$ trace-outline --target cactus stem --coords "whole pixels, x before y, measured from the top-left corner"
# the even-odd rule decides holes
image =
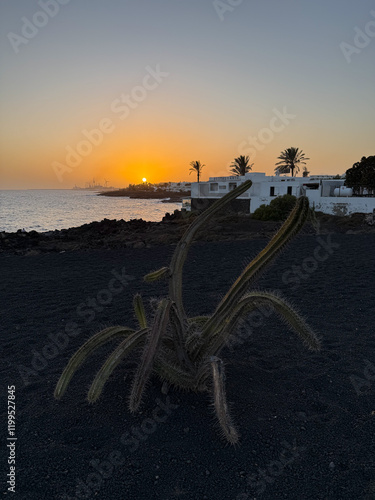
[[[134,297],[133,301],[133,305],[134,309],[139,325],[141,329],[147,328],[147,320],[143,303],[142,299],[140,294],[136,294]]]
[[[236,198],[249,189],[252,185],[252,180],[247,180],[235,189],[216,201],[212,206],[208,208],[202,213],[195,220],[188,228],[177,245],[171,261],[170,269],[171,273],[169,284],[169,291],[170,297],[176,304],[180,318],[186,319],[186,315],[182,303],[182,276],[183,266],[186,259],[189,248],[198,230],[207,223],[210,218],[229,202]]]
[[[80,347],[80,348],[71,358],[59,379],[54,392],[54,397],[57,399],[61,399],[65,392],[74,374],[85,360],[98,348],[107,342],[116,338],[132,334],[135,330],[125,327],[115,326],[104,329],[96,334]]]
[[[150,329],[144,328],[134,333],[123,341],[106,360],[97,374],[89,390],[87,399],[90,403],[94,402],[99,398],[104,386],[111,374],[118,365],[125,357],[131,351],[139,345],[144,339],[149,330]]]
[[[230,444],[235,444],[238,442],[239,438],[238,434],[232,422],[227,404],[225,390],[225,374],[222,360],[212,355],[209,359],[212,369],[214,405],[218,421],[226,439],[228,440]]]
[[[288,218],[279,230],[264,249],[254,258],[237,279],[220,303],[212,316],[203,328],[203,338],[210,337],[218,328],[244,294],[250,283],[255,277],[260,272],[268,265],[302,227],[309,213],[309,205],[308,198],[304,197],[300,197]]]
[[[140,405],[145,386],[150,376],[154,363],[154,359],[162,337],[165,332],[168,323],[169,315],[169,310],[172,304],[170,300],[166,299],[162,299],[158,307],[152,328],[144,349],[140,364],[135,375],[129,402],[129,408],[131,412],[135,412]]]
[[[168,267],[164,267],[156,271],[149,273],[148,274],[144,276],[144,281],[150,282],[154,281],[159,280],[168,276],[169,272],[169,268]]]

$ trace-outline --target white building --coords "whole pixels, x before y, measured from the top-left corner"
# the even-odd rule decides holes
[[[189,191],[191,188],[191,182],[164,182],[153,185],[156,187],[159,188],[169,189],[167,190],[177,192],[182,191]]]
[[[322,175],[308,177],[268,176],[264,173],[250,172],[242,176],[210,177],[207,182],[191,183],[191,210],[201,209],[210,205],[217,199],[234,189],[246,180],[250,179],[253,183],[249,189],[230,204],[234,210],[248,213],[252,213],[262,204],[269,204],[275,197],[290,194],[296,196],[306,195],[309,199],[310,205],[318,211],[333,215],[348,215],[354,213],[375,213],[375,194],[370,195],[365,192],[362,196],[353,196],[352,189],[344,187],[345,177],[337,178],[330,176]]]

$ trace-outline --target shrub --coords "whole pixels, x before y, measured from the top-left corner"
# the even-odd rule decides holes
[[[275,221],[284,220],[288,215],[293,208],[296,202],[296,197],[292,195],[286,194],[287,195],[276,197],[278,198],[273,199],[269,205],[264,204],[254,211],[252,217],[257,220],[271,220]]]

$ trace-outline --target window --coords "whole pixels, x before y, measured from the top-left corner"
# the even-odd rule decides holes
[[[237,185],[237,183],[235,182],[230,182],[229,185],[229,191],[231,191],[235,189],[236,189]]]
[[[292,186],[288,186],[287,189],[287,193],[288,195],[292,195]]]
[[[218,183],[211,183],[210,186],[210,191],[218,191]]]
[[[219,188],[221,190],[226,190],[226,185],[220,185]]]
[[[270,196],[275,196],[275,188],[276,187],[272,186],[270,188]]]

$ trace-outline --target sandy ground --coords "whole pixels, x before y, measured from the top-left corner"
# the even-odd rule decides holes
[[[104,326],[119,324],[135,326],[131,305],[133,295],[139,291],[146,300],[167,295],[166,283],[142,283],[143,274],[168,264],[174,247],[170,245],[138,249],[77,251],[26,256],[0,255],[1,351],[0,363],[3,431],[1,467],[3,498],[32,499],[67,499],[71,498],[193,500],[300,499],[375,499],[375,343],[374,316],[375,234],[336,234],[319,236],[307,234],[297,238],[257,282],[257,288],[278,290],[299,309],[322,339],[322,352],[312,353],[272,314],[263,313],[248,318],[241,327],[236,342],[221,354],[226,364],[227,394],[241,439],[239,447],[227,446],[217,431],[209,395],[171,391],[164,396],[157,378],[152,379],[140,414],[132,416],[127,409],[127,399],[135,358],[131,359],[114,373],[98,403],[89,406],[85,398],[90,382],[113,345],[101,349],[76,374],[62,401],[53,400],[54,387],[68,359],[85,340]],[[195,243],[186,263],[184,294],[186,308],[191,315],[209,314],[245,265],[265,244],[264,239],[249,241]],[[7,490],[8,459],[6,413],[7,385],[16,387],[16,495]]]

